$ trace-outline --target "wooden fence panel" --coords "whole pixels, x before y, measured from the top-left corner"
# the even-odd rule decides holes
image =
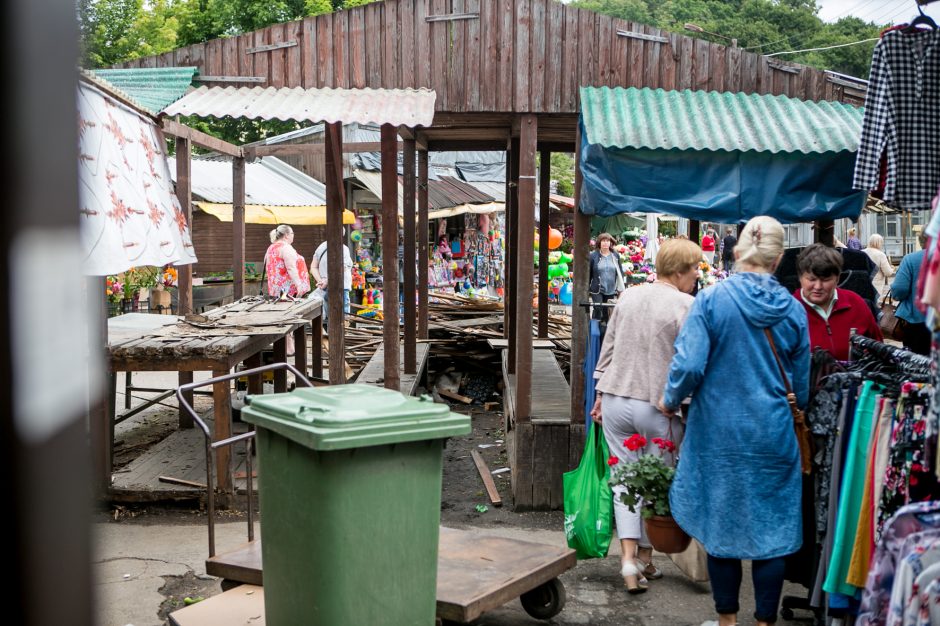
[[[555,111],[560,110],[562,98],[561,94],[562,86],[562,56],[565,45],[564,36],[564,5],[550,0],[547,5],[545,43],[547,54],[545,65],[545,96],[543,104],[546,111]]]

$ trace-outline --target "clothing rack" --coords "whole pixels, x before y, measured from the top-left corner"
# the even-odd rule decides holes
[[[891,364],[904,373],[919,375],[929,374],[931,363],[931,358],[914,353],[904,348],[900,348],[853,333],[850,338],[850,356],[854,360],[861,356],[868,355]]]

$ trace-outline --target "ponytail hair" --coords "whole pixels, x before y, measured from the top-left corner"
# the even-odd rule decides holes
[[[281,224],[276,228],[270,231],[270,238],[271,244],[278,240],[293,232],[291,226],[285,224]]]
[[[736,263],[757,267],[769,270],[783,253],[784,247],[784,233],[783,226],[774,218],[767,216],[758,216],[747,222],[734,249],[736,256]]]

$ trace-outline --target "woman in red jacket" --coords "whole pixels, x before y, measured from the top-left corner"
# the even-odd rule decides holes
[[[836,250],[822,244],[812,244],[802,251],[797,260],[801,287],[794,292],[794,297],[804,305],[808,318],[811,349],[819,347],[827,351],[839,360],[848,360],[850,331],[853,327],[857,333],[879,341],[883,341],[882,332],[865,301],[852,291],[837,288],[843,263],[841,254]]]
[[[701,243],[701,247],[703,254],[703,260],[710,265],[714,263],[714,259],[716,246],[716,235],[710,228],[702,238]]]

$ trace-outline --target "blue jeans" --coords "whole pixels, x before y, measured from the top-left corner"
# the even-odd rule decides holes
[[[779,557],[771,559],[752,561],[752,574],[756,607],[754,616],[757,621],[773,623],[776,619],[784,580],[785,568],[785,558]],[[739,593],[743,575],[741,560],[714,557],[708,554],[707,564],[716,610],[718,614],[736,614],[739,610]]]

